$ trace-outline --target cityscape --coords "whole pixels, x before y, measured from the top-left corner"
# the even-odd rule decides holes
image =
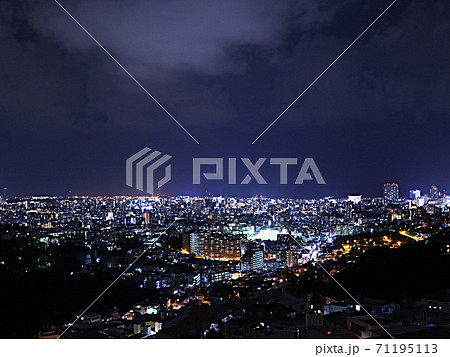
[[[4,353],[37,357],[107,354],[111,357],[137,354],[229,357],[233,354],[264,357],[278,355],[361,357],[397,354],[450,356],[450,217],[449,114],[450,2],[443,0],[243,0],[213,1],[1,0],[0,5],[0,341]]]
[[[353,195],[343,198],[327,197],[316,199],[273,199],[266,197],[179,196],[17,197],[0,199],[0,275],[3,288],[2,306],[8,306],[0,332],[3,338],[133,338],[138,339],[197,338],[386,338],[388,334],[397,338],[448,338],[450,315],[450,279],[443,274],[450,266],[450,195],[442,194],[435,185],[428,190],[410,189],[408,197],[401,197],[398,183],[385,183],[378,198]],[[89,305],[118,276],[117,284],[93,305]]]

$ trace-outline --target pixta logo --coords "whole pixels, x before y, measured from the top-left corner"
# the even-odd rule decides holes
[[[288,166],[298,166],[298,158],[259,158],[253,162],[248,158],[212,158],[193,158],[193,184],[197,185],[201,184],[202,180],[227,180],[227,183],[231,185],[239,184],[246,185],[253,181],[257,184],[264,185],[268,183],[263,176],[260,170],[264,164],[268,163],[275,169],[279,171],[279,184],[285,184],[291,182],[297,184],[302,184],[306,181],[315,181],[319,184],[325,184],[323,177],[313,158],[305,158],[294,180],[288,180]],[[173,157],[168,155],[164,155],[160,152],[146,147],[126,160],[126,184],[139,190],[144,191],[144,180],[146,176],[146,192],[150,194],[154,194],[155,184],[155,170],[162,166]],[[156,182],[158,189],[171,180],[171,164],[165,166],[165,176]],[[224,171],[225,161],[227,164],[227,178],[225,179]]]
[[[152,151],[150,148],[146,147],[130,157],[126,161],[126,182],[127,186],[134,187],[139,190],[144,191],[144,176],[146,176],[146,192],[153,195],[154,189],[154,174],[156,169],[160,167],[173,157],[166,155],[159,157],[162,153],[156,150]],[[165,176],[157,182],[157,188],[159,188],[171,180],[171,165],[169,164],[165,166]],[[135,180],[133,174],[135,166],[136,171]],[[144,167],[146,167],[145,174],[144,171]]]
[[[202,175],[207,180],[224,180],[224,158],[193,158],[193,184],[200,184]],[[263,165],[267,162],[268,158],[258,158],[254,163],[248,158],[240,158],[247,173],[240,183],[244,185],[249,184],[254,179],[257,184],[267,184],[267,182],[259,171]],[[294,183],[297,184],[303,184],[303,181],[314,180],[319,184],[325,184],[323,177],[316,164],[313,158],[305,158]],[[279,167],[279,184],[288,184],[288,166],[293,165],[297,166],[298,162],[297,158],[270,158],[269,163],[271,165]],[[228,158],[228,184],[237,184],[238,158]],[[203,172],[203,167],[210,167],[214,165],[214,171]]]

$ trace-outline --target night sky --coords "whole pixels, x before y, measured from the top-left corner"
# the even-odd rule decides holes
[[[216,194],[250,196],[256,194],[277,197],[315,197],[348,195],[381,196],[383,182],[399,182],[401,196],[413,187],[428,192],[430,185],[437,185],[442,192],[450,193],[450,106],[449,89],[450,77],[450,5],[448,1],[420,0],[398,0],[364,36],[253,146],[252,141],[390,4],[392,0],[304,0],[152,1],[60,0],[62,4],[199,141],[199,146],[169,118],[76,24],[53,0],[31,1],[1,0],[0,10],[0,195],[65,195],[142,194],[138,190],[125,186],[125,159],[146,146],[172,156],[172,180],[156,193],[203,195],[206,191]],[[266,164],[261,172],[269,184],[229,185],[225,182],[206,181],[200,186],[192,185],[192,157],[249,157],[253,162],[260,157],[281,157],[314,158],[326,182],[324,186],[311,182],[293,185],[301,165],[289,168],[289,185],[278,185],[279,169]],[[238,170],[238,182],[247,172],[242,165]]]

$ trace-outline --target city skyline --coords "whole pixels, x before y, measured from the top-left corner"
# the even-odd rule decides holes
[[[0,276],[10,286],[1,297],[11,316],[0,328],[0,336],[12,338],[144,338],[385,338],[448,337],[448,313],[450,309],[449,278],[440,271],[450,263],[449,225],[450,195],[431,200],[437,190],[432,186],[429,200],[418,190],[412,190],[414,198],[404,201],[379,198],[361,199],[360,195],[312,200],[293,199],[210,197],[35,197],[0,201]],[[45,308],[50,293],[53,298],[50,309]],[[29,309],[20,309],[24,300],[28,302]]]
[[[320,196],[307,196],[303,197],[297,196],[274,196],[258,193],[245,195],[225,194],[210,192],[206,192],[198,195],[189,193],[174,194],[164,193],[156,193],[153,195],[146,194],[145,192],[136,192],[133,194],[82,194],[84,193],[64,195],[66,194],[35,194],[13,195],[9,196],[4,194],[8,191],[3,187],[3,197],[0,193],[0,197],[4,199],[10,198],[43,197],[96,197],[96,196],[103,197],[156,197],[163,196],[180,197],[184,196],[195,197],[206,197],[210,196],[221,197],[236,197],[249,198],[257,196],[272,198],[312,199],[320,199],[328,197],[339,198],[339,199],[344,198],[350,195],[360,195],[364,198],[378,198],[385,197],[385,185],[395,184],[398,188],[398,199],[406,199],[411,198],[411,192],[420,192],[420,196],[427,196],[433,199],[431,191],[433,188],[437,189],[438,197],[448,196],[447,191],[441,189],[437,186],[432,184],[425,188],[417,186],[401,189],[401,185],[395,182],[386,182],[381,186],[380,186],[378,194],[368,195],[361,192],[351,191],[337,195],[332,194]]]

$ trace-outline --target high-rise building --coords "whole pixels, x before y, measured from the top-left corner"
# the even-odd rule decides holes
[[[182,248],[184,252],[190,253],[190,235],[192,234],[188,233],[184,233],[182,236]]]
[[[186,252],[193,254],[197,254],[198,253],[199,239],[199,235],[196,233],[184,233],[182,239],[182,249]]]
[[[346,220],[351,220],[353,217],[353,207],[350,201],[348,201],[344,203],[345,213],[344,211],[344,216]]]
[[[430,199],[435,200],[437,200],[439,197],[439,192],[437,186],[431,186],[430,189]]]
[[[278,260],[282,261],[285,266],[289,268],[293,266],[293,256],[292,249],[289,245],[287,248],[280,251],[279,253],[280,259]]]
[[[145,212],[143,213],[144,221],[145,225],[150,225],[151,223],[151,216],[150,212]]]
[[[263,270],[264,268],[264,252],[261,250],[257,250],[259,251],[254,252],[252,256],[251,263],[251,267],[253,271]]]
[[[417,198],[421,197],[421,190],[417,189],[413,189],[415,190],[411,190],[409,191],[410,195],[410,198],[413,199],[417,199]]]
[[[399,187],[397,183],[385,183],[383,187],[383,195],[385,200],[388,201],[397,201],[399,198]]]

